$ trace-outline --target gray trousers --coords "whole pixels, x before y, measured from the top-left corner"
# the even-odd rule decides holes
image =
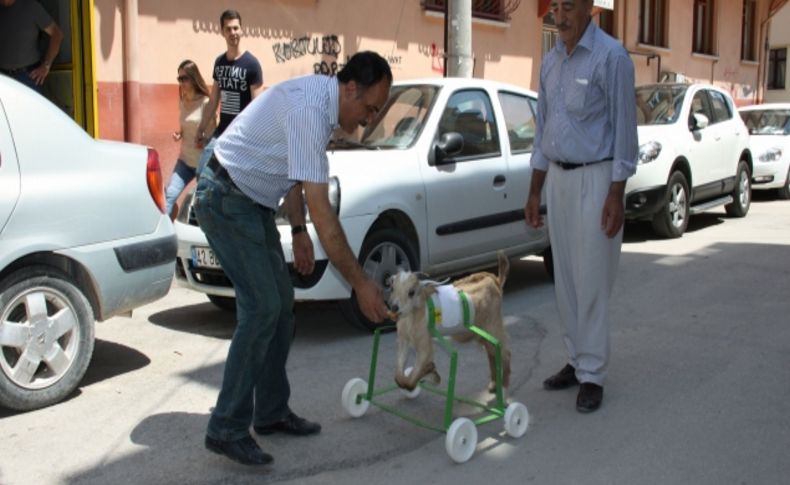
[[[579,381],[603,385],[606,375],[610,351],[609,299],[615,278],[622,244],[622,230],[613,238],[608,238],[602,228],[602,210],[611,182],[612,162],[604,162],[571,170],[564,170],[554,163],[549,167],[546,184],[548,229],[554,258],[555,291],[559,314],[563,327],[563,335],[569,357],[569,362],[576,370],[576,376]]]

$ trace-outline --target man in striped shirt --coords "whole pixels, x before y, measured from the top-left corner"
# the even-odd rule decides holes
[[[199,223],[235,289],[238,321],[227,358],[221,390],[207,428],[206,448],[239,462],[256,465],[270,463],[274,458],[261,450],[249,432],[250,423],[258,435],[279,432],[295,435],[320,433],[321,426],[294,415],[288,405],[290,389],[285,366],[293,332],[293,290],[273,214],[283,196],[293,234],[294,268],[304,275],[312,272],[314,265],[313,245],[305,226],[303,190],[314,227],[331,262],[354,289],[361,310],[370,321],[381,322],[387,313],[382,291],[360,267],[328,198],[329,169],[326,147],[336,127],[350,133],[372,121],[387,101],[393,77],[389,65],[381,56],[372,52],[361,52],[352,56],[336,78],[317,75],[300,77],[277,84],[253,100],[220,137],[198,183],[194,204]]]

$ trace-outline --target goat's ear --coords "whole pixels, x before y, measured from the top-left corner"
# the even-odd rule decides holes
[[[419,278],[417,279],[421,281],[423,280],[427,280],[429,277],[430,276],[425,273],[421,272],[415,272],[417,273],[413,273]]]
[[[429,285],[421,285],[420,290],[420,294],[423,299],[426,299],[437,292],[436,287],[433,285],[427,284]]]

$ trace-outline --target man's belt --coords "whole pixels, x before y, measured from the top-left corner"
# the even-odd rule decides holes
[[[218,161],[215,155],[212,155],[205,167],[210,168],[213,173],[215,178],[227,181],[231,186],[246,196],[243,191],[241,191],[229,175],[227,171]],[[274,214],[274,209],[264,206],[253,201],[255,205]]]
[[[609,162],[613,160],[610,158],[599,160],[596,161],[576,163],[572,162],[554,161],[554,163],[564,170],[573,170],[581,167],[585,167],[605,162]]]

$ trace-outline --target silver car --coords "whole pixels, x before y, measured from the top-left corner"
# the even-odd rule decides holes
[[[86,372],[94,347],[94,322],[104,320],[165,296],[171,284],[177,245],[172,224],[164,214],[164,201],[158,155],[151,148],[125,143],[94,140],[48,100],[19,83],[0,74],[0,405],[23,411],[56,403],[73,392]]]

